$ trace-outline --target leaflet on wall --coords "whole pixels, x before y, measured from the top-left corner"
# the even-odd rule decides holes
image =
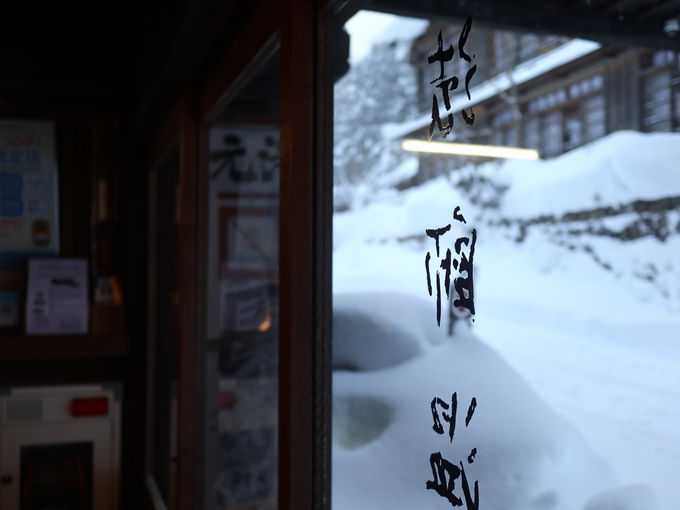
[[[88,332],[88,280],[87,259],[34,259],[29,261],[26,315],[26,324],[27,334],[83,334]]]
[[[54,123],[46,121],[0,120],[0,268],[21,267],[29,257],[55,256],[59,251],[58,194],[58,176],[54,130]]]

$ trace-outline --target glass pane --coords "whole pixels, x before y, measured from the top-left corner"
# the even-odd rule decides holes
[[[680,143],[673,79],[677,80],[677,55],[657,57],[653,51],[536,32],[431,17],[419,19],[366,11],[343,16],[350,39],[349,69],[334,83],[333,354],[333,456],[332,505],[334,509],[446,509],[525,510],[674,509],[680,496],[680,312],[680,182],[677,171]]]
[[[208,351],[206,362],[207,384],[206,479],[207,509],[271,509],[276,507],[277,487],[277,456],[278,290],[279,132],[279,55],[277,50],[257,65],[252,75],[208,129],[208,192],[209,224],[207,301]]]

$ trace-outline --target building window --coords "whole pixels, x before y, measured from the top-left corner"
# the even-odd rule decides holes
[[[532,116],[527,118],[524,124],[524,145],[528,148],[536,149],[540,149],[540,139],[539,122],[538,117]]]
[[[556,111],[547,114],[542,117],[542,130],[544,138],[542,142],[542,153],[548,157],[553,157],[559,155],[562,151],[562,115],[560,111]]]
[[[648,132],[657,131],[671,131],[671,75],[669,71],[658,73],[642,78],[642,90],[643,130]]]
[[[565,115],[563,136],[564,150],[569,150],[583,144],[584,138],[583,120],[578,111],[573,113],[566,116]]]
[[[583,105],[585,124],[586,142],[590,142],[606,135],[606,104],[604,95],[597,95],[584,100]]]
[[[652,59],[652,67],[660,67],[674,63],[673,62],[675,57],[675,53],[670,50],[665,50],[661,51],[658,51],[653,54]]]

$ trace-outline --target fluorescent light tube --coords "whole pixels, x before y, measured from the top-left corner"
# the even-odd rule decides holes
[[[409,139],[402,141],[402,149],[408,151],[425,152],[443,154],[450,154],[512,159],[533,160],[539,159],[539,153],[535,150],[512,147],[468,144],[437,142],[428,142],[420,140]]]

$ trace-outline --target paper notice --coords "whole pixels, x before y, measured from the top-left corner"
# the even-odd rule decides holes
[[[26,324],[27,334],[61,334],[88,333],[88,272],[87,259],[31,259],[29,263],[29,272],[26,314]]]

